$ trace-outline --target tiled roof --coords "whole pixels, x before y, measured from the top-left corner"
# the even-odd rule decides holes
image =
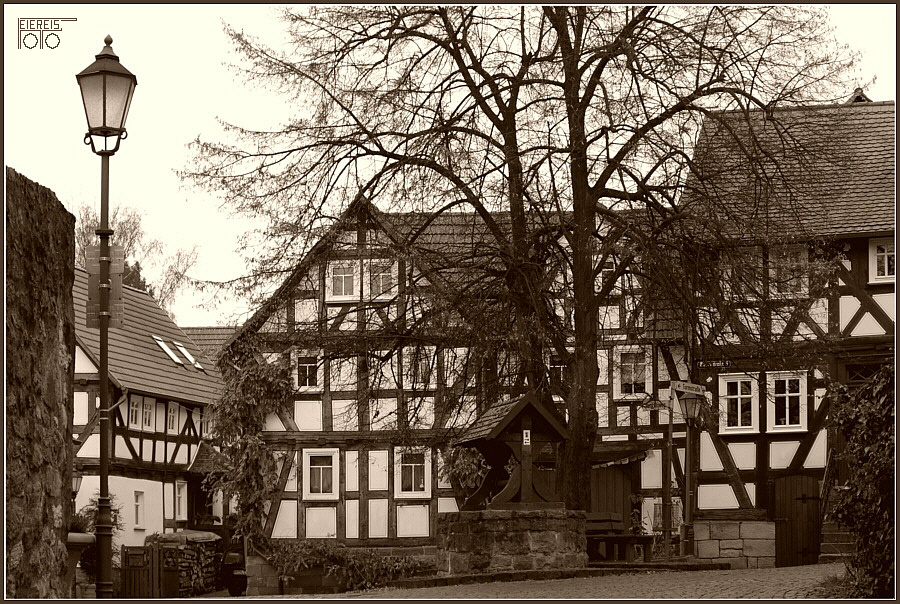
[[[799,238],[813,236],[867,235],[893,231],[895,220],[895,109],[893,101],[776,109],[767,120],[763,111],[751,111],[749,124],[742,113],[724,112],[706,119],[694,155],[701,168],[701,178],[689,177],[682,203],[696,208],[705,198],[717,200],[717,211],[733,213],[732,219],[752,221],[758,231]],[[753,172],[753,162],[747,159],[742,147],[761,160],[769,177],[760,180]],[[760,143],[758,148],[749,147],[752,131]]]
[[[196,454],[193,460],[188,468],[188,472],[202,475],[227,472],[230,468],[226,457],[207,442],[201,441]]]
[[[496,438],[503,433],[513,420],[522,413],[526,406],[531,406],[537,413],[538,421],[534,426],[535,431],[548,429],[558,434],[562,438],[568,438],[568,430],[563,421],[553,412],[544,405],[533,395],[526,395],[519,398],[513,398],[495,403],[473,422],[455,442],[453,446],[463,446],[470,445],[480,440],[488,440]]]
[[[233,326],[208,326],[206,327],[181,327],[182,331],[203,351],[213,360],[217,359],[224,345],[229,342],[235,333],[240,328]]]
[[[222,387],[221,378],[215,366],[146,292],[123,285],[122,289],[125,306],[123,328],[109,328],[108,361],[110,380],[119,386],[138,393],[184,402],[210,404],[215,401]],[[76,338],[78,344],[99,367],[99,329],[86,328],[86,304],[88,297],[88,273],[76,267],[73,290]],[[162,339],[183,363],[177,365],[154,340],[154,335]],[[195,368],[172,342],[180,342],[204,369]]]

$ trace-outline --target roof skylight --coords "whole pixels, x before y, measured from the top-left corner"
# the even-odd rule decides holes
[[[157,336],[154,335],[152,336],[156,342],[160,347],[176,364],[180,365],[184,365],[183,361],[179,358],[163,340]]]
[[[173,342],[178,349],[193,366],[199,370],[203,371],[204,369],[200,363],[195,359],[182,343],[173,340]]]

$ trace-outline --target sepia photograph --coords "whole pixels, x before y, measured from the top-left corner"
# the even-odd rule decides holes
[[[896,6],[892,4],[433,5],[351,4],[4,4],[5,315],[5,597],[11,599],[734,600],[895,598],[895,442]]]

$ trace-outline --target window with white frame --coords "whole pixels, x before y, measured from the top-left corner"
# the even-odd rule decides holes
[[[297,385],[299,389],[312,390],[318,389],[321,385],[318,375],[318,357],[314,356],[299,356],[297,363]]]
[[[395,448],[394,453],[394,498],[431,498],[431,467],[430,452],[424,449],[415,449]]]
[[[176,482],[175,489],[175,516],[176,520],[187,520],[187,484],[183,482]]]
[[[411,389],[424,388],[428,388],[431,386],[435,373],[435,350],[433,347],[421,346],[408,348],[404,359],[407,369],[407,375],[410,383],[404,385]]]
[[[339,449],[303,449],[303,500],[338,500]]]
[[[143,400],[142,396],[132,395],[129,402],[129,409],[128,424],[131,429],[140,429],[141,423],[141,416]]]
[[[775,431],[785,431],[806,430],[807,422],[807,377],[805,371],[795,372],[770,372],[767,376],[768,429]]]
[[[895,243],[893,239],[889,238],[871,239],[869,245],[869,282],[893,282],[895,279]]]
[[[769,255],[769,275],[771,291],[774,295],[787,297],[805,295],[808,290],[808,249],[800,244],[791,246],[776,246],[771,249]]]
[[[638,349],[633,350],[622,350],[619,355],[619,371],[617,372],[619,384],[618,392],[622,397],[638,398],[648,393],[647,380],[649,375],[646,351]]]
[[[144,527],[144,491],[134,491],[134,521],[135,529],[139,529]]]
[[[548,366],[549,379],[551,390],[553,394],[562,395],[565,391],[567,368],[566,363],[556,356],[552,356],[549,361]]]
[[[742,373],[740,374],[719,374],[719,405],[720,431],[732,433],[758,433],[758,376]]]
[[[178,409],[176,404],[170,402],[168,407],[167,416],[167,421],[166,428],[169,433],[176,433],[178,428],[177,421],[178,423]]]
[[[331,266],[331,282],[332,286],[331,291],[332,295],[338,297],[347,297],[355,295],[354,268],[353,264],[337,264]]]
[[[389,295],[392,291],[394,287],[394,281],[392,265],[389,263],[383,263],[373,262],[370,266],[370,296],[375,297]]]
[[[153,431],[155,428],[155,399],[147,397],[143,399],[142,408],[142,428],[146,431]]]

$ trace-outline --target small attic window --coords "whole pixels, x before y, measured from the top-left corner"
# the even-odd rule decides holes
[[[165,342],[157,336],[154,335],[152,336],[156,342],[165,353],[177,364],[183,366],[184,364]]]
[[[204,369],[200,363],[195,359],[185,347],[182,343],[173,340],[173,342],[178,349],[183,355],[195,368],[199,370],[204,371]]]

